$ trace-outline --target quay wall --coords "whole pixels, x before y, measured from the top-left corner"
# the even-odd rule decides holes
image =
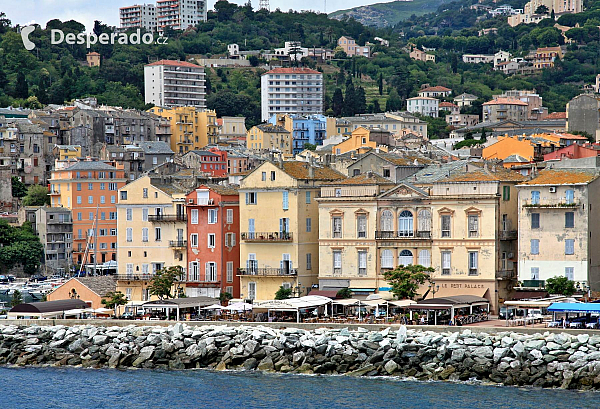
[[[38,325],[10,320],[0,327],[0,365],[77,366],[96,368],[116,368],[181,369],[204,368],[219,370],[237,369],[309,374],[344,374],[354,376],[390,376],[413,377],[419,380],[465,381],[474,379],[504,385],[569,388],[574,389],[600,389],[600,334],[540,331],[528,333],[489,328],[489,332],[460,328],[408,328],[404,326],[337,326],[332,324],[327,328],[305,328],[309,324],[280,328],[276,325],[236,323],[197,323],[193,325],[165,322],[142,326],[130,322],[104,321],[104,325],[90,325],[89,321],[79,325],[71,320],[65,326],[60,319],[51,326],[50,320],[38,321]]]

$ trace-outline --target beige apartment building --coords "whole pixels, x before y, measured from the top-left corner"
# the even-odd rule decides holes
[[[343,175],[327,167],[321,167],[304,162],[280,160],[278,163],[266,162],[255,169],[241,181],[239,206],[240,210],[240,295],[241,299],[262,300],[272,300],[280,287],[292,288],[296,296],[306,295],[318,283],[319,271],[319,211],[316,199],[319,195],[321,185],[329,182],[344,179]]]
[[[600,237],[600,222],[593,215],[594,207],[600,200],[600,183],[596,169],[556,168],[542,171],[534,178],[518,185],[519,203],[519,281],[526,287],[543,287],[547,279],[562,275],[584,286],[590,285],[593,290],[597,291],[600,285],[600,247],[593,244],[594,238]]]
[[[320,283],[322,288],[330,289],[347,287],[356,290],[357,295],[366,295],[377,292],[386,297],[391,297],[389,285],[383,277],[383,273],[400,265],[417,264],[434,268],[432,288],[424,287],[420,292],[428,297],[456,295],[477,295],[490,300],[493,311],[497,311],[498,302],[506,298],[514,285],[517,242],[517,199],[515,185],[525,179],[522,175],[500,168],[474,167],[456,170],[449,176],[430,183],[402,183],[389,187],[382,181],[372,180],[356,186],[335,186],[322,188],[320,203]],[[368,226],[366,236],[358,239],[359,229],[365,222]],[[332,276],[337,268],[342,270],[338,280]],[[374,229],[374,250],[370,235]],[[361,175],[352,179],[358,180],[367,176]]]
[[[350,288],[356,296],[366,296],[378,289],[382,279],[379,273],[376,238],[377,232],[378,195],[396,186],[393,182],[374,173],[368,172],[348,179],[336,181],[322,186],[319,201],[319,290],[339,290],[343,288]]]
[[[187,264],[187,236],[185,202],[185,192],[173,185],[163,183],[159,180],[144,176],[120,189],[117,204],[118,247],[117,260],[118,266],[117,289],[127,296],[128,301],[146,301],[151,300],[148,287],[153,276],[157,271],[165,267],[178,266],[185,268]]]

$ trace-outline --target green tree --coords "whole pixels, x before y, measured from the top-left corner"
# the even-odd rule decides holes
[[[224,303],[227,302],[233,298],[232,294],[228,292],[221,291],[219,295],[219,299],[220,303]]]
[[[386,101],[386,112],[391,112],[398,111],[402,109],[402,102],[396,89],[392,88],[390,92]]]
[[[574,281],[570,280],[564,276],[555,276],[557,277],[550,278],[546,280],[546,287],[547,291],[551,294],[558,294],[566,296],[570,296],[574,294],[576,290]]]
[[[21,198],[27,195],[27,188],[25,184],[18,177],[14,176],[12,176],[11,180],[12,192],[12,196],[17,198]]]
[[[28,190],[27,195],[23,199],[23,206],[42,206],[50,204],[50,199],[47,188],[41,185],[31,185]]]
[[[156,272],[148,287],[150,294],[156,296],[161,300],[172,298],[178,293],[174,289],[175,285],[179,282],[183,274],[183,268],[180,266],[170,266],[172,267],[164,268]]]
[[[344,97],[344,103],[342,113],[345,116],[352,116],[357,112],[356,110],[357,104],[355,88],[351,80],[346,86]],[[349,79],[352,77],[348,77]]]
[[[378,91],[380,96],[383,95],[383,75],[380,71],[378,79]]]
[[[10,303],[11,307],[14,307],[23,303],[23,300],[21,292],[19,290],[15,290],[13,293]]]
[[[106,298],[102,299],[101,303],[107,307],[105,308],[113,309],[116,317],[117,311],[117,307],[123,305],[127,305],[128,301],[126,297],[122,292],[118,291],[111,291],[106,294]]]
[[[436,271],[431,267],[425,267],[421,265],[409,265],[405,266],[401,265],[393,270],[385,271],[383,276],[392,287],[391,292],[399,299],[413,299],[417,294],[419,286],[430,280],[430,273]]]
[[[549,10],[547,6],[543,5],[541,5],[537,7],[535,11],[535,14],[548,14]]]
[[[26,99],[27,98],[29,94],[28,85],[24,74],[22,70],[17,73],[17,78],[15,88],[15,92],[14,94],[16,98]]]
[[[353,293],[349,288],[343,288],[339,290],[338,291],[336,295],[338,298],[347,299],[352,297]]]
[[[372,112],[375,113],[379,113],[381,112],[381,108],[378,100],[376,99],[374,99],[372,105]]]
[[[344,108],[344,98],[342,92],[340,88],[336,88],[333,95],[332,102],[332,109],[335,117],[340,117]]]
[[[309,143],[304,143],[304,149],[308,150],[315,151],[317,147],[317,145]]]
[[[290,299],[293,290],[290,288],[284,288],[282,285],[277,291],[275,294],[275,299],[278,300]]]

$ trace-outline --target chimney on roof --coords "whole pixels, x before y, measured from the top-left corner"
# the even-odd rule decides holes
[[[283,169],[283,159],[282,154],[280,151],[278,154],[278,163],[280,168]]]

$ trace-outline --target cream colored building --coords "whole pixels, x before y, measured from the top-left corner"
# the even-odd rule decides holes
[[[254,170],[241,181],[239,206],[240,210],[240,297],[244,299],[263,300],[273,299],[277,291],[281,286],[294,289],[294,295],[305,295],[318,283],[319,269],[319,213],[317,199],[322,184],[346,178],[343,175],[327,167],[319,167],[306,162],[290,161],[281,161],[277,163],[266,162]]]
[[[185,192],[172,185],[164,184],[147,176],[142,176],[119,190],[117,209],[118,231],[118,260],[117,289],[127,296],[128,300],[139,301],[150,300],[148,285],[155,272],[165,267],[178,266],[185,267],[187,263],[187,236],[185,202]]]
[[[426,296],[475,295],[489,298],[493,311],[497,311],[498,300],[507,297],[517,277],[513,263],[516,251],[517,197],[514,185],[525,179],[520,175],[502,168],[472,167],[454,170],[449,177],[441,177],[436,181],[417,180],[416,184],[401,183],[389,189],[385,184],[356,186],[353,193],[347,188],[338,187],[333,191],[334,199],[324,199],[329,192],[323,186],[320,202],[320,261],[320,280],[330,280],[326,275],[333,268],[341,268],[342,276],[347,268],[351,275],[362,263],[368,271],[359,270],[364,276],[364,287],[354,287],[359,280],[345,278],[359,296],[377,292],[388,298],[390,287],[383,277],[383,271],[394,269],[399,265],[418,264],[435,269],[431,276],[435,295],[430,291]],[[367,215],[367,237],[356,244],[350,241],[358,234],[358,215]],[[322,287],[344,287],[345,282],[339,281],[323,281]],[[336,195],[343,198],[345,194],[363,194],[362,198],[335,199]],[[349,241],[330,241],[334,234],[348,237]],[[360,256],[357,251],[367,251],[366,264]],[[373,241],[367,239],[374,233],[375,255],[372,252]],[[334,250],[341,252],[341,263],[337,261],[340,256],[332,254]],[[423,287],[420,293],[425,295],[429,287]],[[334,231],[341,224],[341,233]],[[425,168],[423,172],[436,172]],[[360,180],[364,174],[352,179]],[[360,188],[372,190],[363,192]]]
[[[247,132],[246,143],[247,148],[254,151],[268,151],[275,150],[285,154],[291,154],[293,149],[292,142],[292,136],[290,132],[281,126],[269,124],[260,124],[253,127]]]
[[[344,288],[350,288],[356,296],[372,294],[380,286],[382,279],[379,273],[376,239],[377,229],[378,196],[383,192],[394,187],[394,183],[374,173],[369,172],[351,178],[330,183],[321,187],[321,196],[318,200],[319,204],[319,289],[324,290],[338,290]]]
[[[600,237],[600,224],[591,209],[600,202],[600,183],[596,169],[556,169],[543,170],[533,179],[518,185],[519,197],[519,279],[524,287],[543,287],[547,279],[559,276],[565,276],[583,286],[590,285],[596,292],[600,285],[600,247],[592,244],[594,239]]]

